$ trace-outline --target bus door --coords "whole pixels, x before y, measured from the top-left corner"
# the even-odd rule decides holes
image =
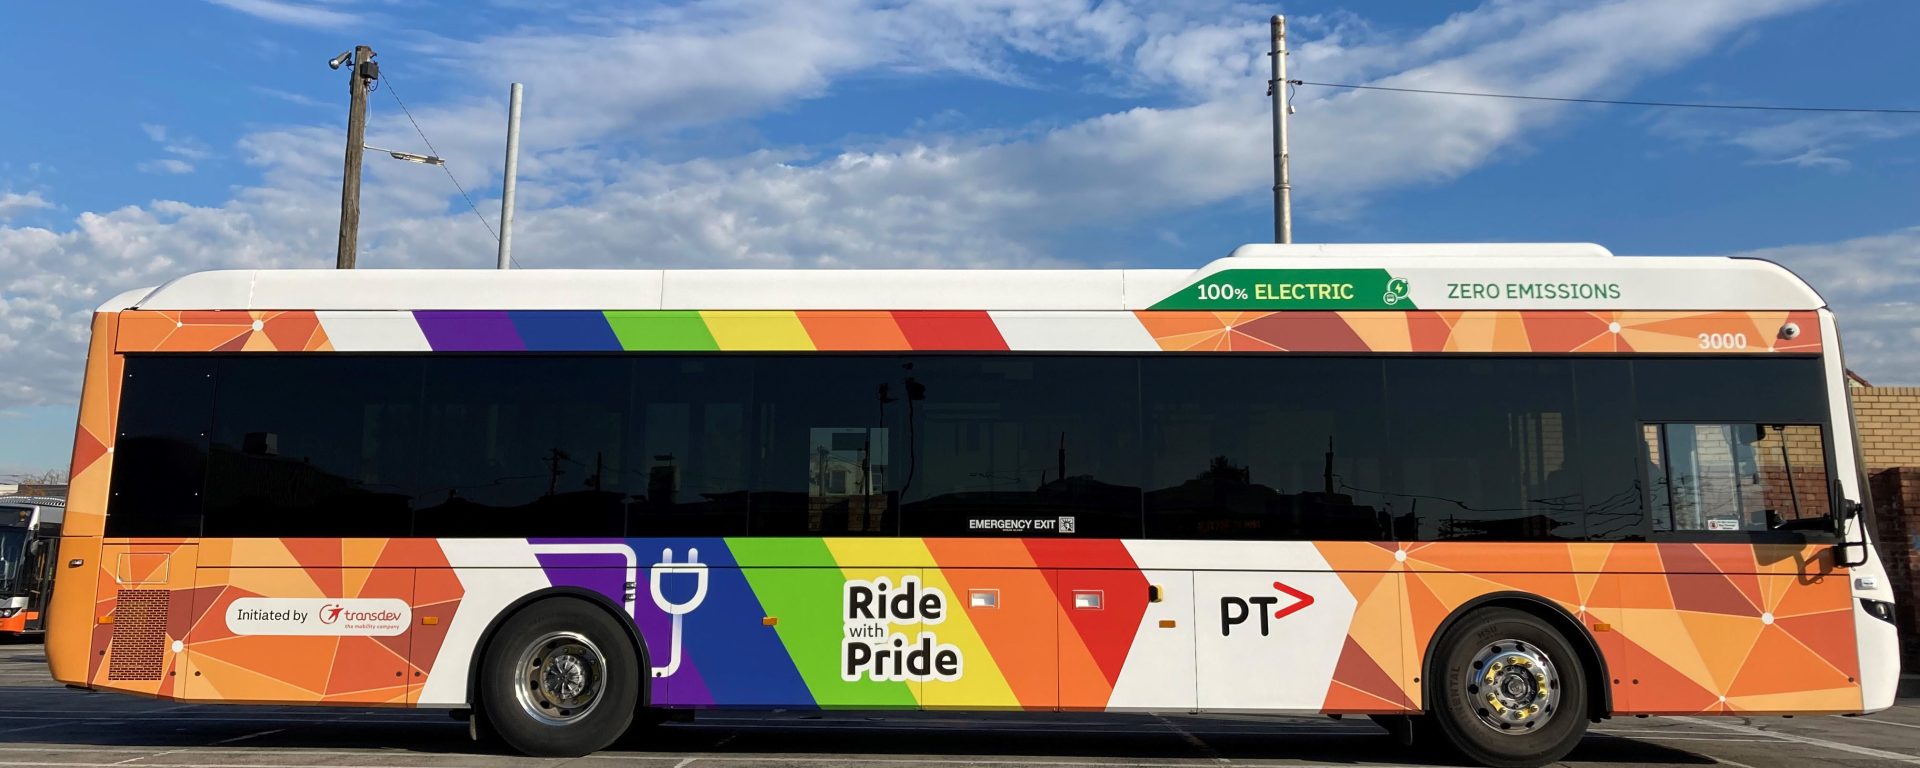
[[[415,569],[405,562],[391,562],[385,539],[213,539],[203,542],[195,609],[199,616],[189,636],[191,677],[186,681],[185,698],[234,702],[405,704],[413,682],[409,665]]]
[[[187,674],[185,642],[193,622],[193,595],[197,546],[190,543],[109,543],[102,545],[94,609],[90,680],[95,686],[167,697],[179,697],[181,677]]]
[[[48,608],[51,598],[55,568],[59,555],[59,526],[50,527],[43,525],[28,543],[20,584],[26,601],[24,613],[24,631],[28,633],[41,633],[45,631]]]

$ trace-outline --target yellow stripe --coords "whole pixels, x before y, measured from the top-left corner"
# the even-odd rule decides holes
[[[815,346],[794,311],[701,311],[701,316],[720,349],[724,351],[814,351]]]
[[[959,650],[963,660],[962,675],[953,682],[908,683],[918,702],[923,706],[928,704],[927,690],[937,687],[936,703],[948,705],[963,702],[970,706],[1018,709],[1018,701],[961,604],[966,596],[956,595],[922,541],[916,538],[856,539],[850,538],[827,538],[824,542],[847,578],[869,580],[884,576],[897,586],[905,575],[919,575],[923,589],[937,589],[946,597],[941,623],[894,628],[913,640],[919,631],[931,633],[939,644],[950,644]],[[890,564],[890,567],[873,567],[877,564]]]

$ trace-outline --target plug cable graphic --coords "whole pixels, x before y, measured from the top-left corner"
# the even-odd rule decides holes
[[[707,564],[698,562],[698,549],[689,547],[685,563],[674,563],[672,548],[663,548],[660,562],[651,567],[649,576],[651,596],[656,606],[671,617],[670,649],[667,666],[651,668],[654,677],[672,676],[680,667],[682,652],[683,618],[702,604],[708,592],[709,574]],[[627,574],[627,590],[623,602],[628,615],[637,619],[636,604],[632,590],[638,581],[638,558],[630,546],[617,543],[543,543],[531,545],[535,553],[558,554],[619,555],[623,557]],[[686,575],[694,577],[695,587],[693,595],[684,602],[673,602],[664,595],[663,584],[667,575]]]
[[[652,668],[654,677],[672,676],[680,666],[682,654],[683,617],[704,603],[709,583],[709,572],[706,564],[698,562],[698,548],[688,548],[686,562],[674,564],[672,548],[662,549],[661,561],[650,569],[650,592],[656,606],[671,616],[671,634],[669,660],[666,666]],[[663,590],[666,575],[690,575],[694,577],[695,591],[687,601],[675,603],[666,597]]]

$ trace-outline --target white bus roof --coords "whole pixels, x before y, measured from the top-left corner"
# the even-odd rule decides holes
[[[921,310],[1370,309],[1805,310],[1824,307],[1821,297],[1797,276],[1770,262],[1719,257],[1615,257],[1601,246],[1586,244],[1340,244],[1336,245],[1247,245],[1197,270],[1171,269],[890,270],[761,269],[499,270],[225,270],[190,274],[150,290],[130,291],[107,302],[100,311],[147,310]]]

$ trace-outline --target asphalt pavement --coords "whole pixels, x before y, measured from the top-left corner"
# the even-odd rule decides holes
[[[199,705],[66,689],[48,678],[39,644],[0,645],[0,766],[168,766],[174,768],[285,768],[298,765],[343,768],[486,768],[568,762],[593,768],[675,768],[867,766],[1129,766],[1218,765],[1277,766],[1426,766],[1455,764],[1458,760],[1431,749],[1398,747],[1366,719],[1232,715],[1144,714],[715,712],[645,731],[602,753],[575,760],[532,760],[481,747],[468,739],[466,726],[440,711]],[[1577,766],[1732,766],[1736,768],[1804,768],[1808,766],[1920,766],[1920,698],[1871,717],[1725,718],[1622,718],[1599,724],[1565,762]]]

